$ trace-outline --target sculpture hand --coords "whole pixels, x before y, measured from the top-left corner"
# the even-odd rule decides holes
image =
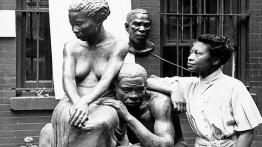
[[[174,111],[179,112],[186,112],[186,101],[181,92],[179,91],[173,91],[171,94],[171,100],[173,104],[174,108]]]
[[[128,111],[126,107],[121,101],[117,100],[109,99],[107,99],[101,102],[103,106],[104,105],[110,106],[113,107],[118,113],[119,117],[120,117],[125,120],[127,120],[130,115],[131,115]]]
[[[85,123],[88,119],[88,105],[83,103],[82,101],[81,103],[81,99],[79,102],[71,106],[70,111],[69,110],[70,116],[69,121],[68,123],[72,126],[78,127],[81,128]]]

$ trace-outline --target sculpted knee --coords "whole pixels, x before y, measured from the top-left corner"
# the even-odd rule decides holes
[[[107,130],[107,129],[115,127],[119,122],[119,119],[116,110],[114,108],[107,106],[98,106],[100,107],[96,109],[96,112],[90,114],[89,120],[85,123],[84,127],[82,127],[82,130],[101,130]],[[97,117],[98,116],[100,117]]]
[[[53,143],[54,135],[53,128],[51,123],[49,123],[45,125],[42,129],[39,136],[39,147],[51,147],[52,141]]]

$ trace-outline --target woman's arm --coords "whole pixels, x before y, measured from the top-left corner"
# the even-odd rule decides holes
[[[148,78],[147,81],[148,85],[148,89],[151,90],[163,93],[171,96],[171,100],[175,111],[184,112],[186,111],[186,102],[184,97],[183,96],[182,91],[181,89],[178,81],[174,81],[172,85],[172,88],[171,86],[156,78]]]
[[[171,95],[173,91],[173,88],[172,90],[171,86],[168,85],[160,80],[156,78],[148,78],[147,81],[147,87],[150,91],[151,90],[163,93],[169,95]]]
[[[239,134],[236,147],[250,147],[252,143],[254,135],[254,130],[252,129],[249,130],[236,133]]]

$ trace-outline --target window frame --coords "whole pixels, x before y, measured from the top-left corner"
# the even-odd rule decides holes
[[[246,67],[246,53],[248,46],[248,40],[247,35],[248,37],[247,29],[248,31],[247,25],[248,27],[249,14],[247,14],[247,2],[239,0],[237,0],[238,4],[237,8],[238,13],[232,13],[233,9],[232,0],[229,1],[230,5],[230,13],[220,13],[225,11],[222,7],[223,11],[217,9],[217,14],[211,14],[198,12],[196,13],[192,13],[193,9],[192,4],[194,0],[190,0],[190,13],[179,12],[179,10],[184,8],[179,8],[178,3],[182,0],[177,0],[177,5],[176,5],[178,10],[174,13],[167,12],[169,4],[169,0],[163,0],[160,4],[160,30],[161,42],[160,46],[161,52],[161,56],[164,57],[165,48],[172,47],[176,48],[176,53],[180,46],[179,45],[192,47],[193,40],[192,36],[192,32],[190,32],[190,41],[186,41],[182,44],[180,38],[176,37],[176,42],[171,43],[167,43],[166,39],[168,36],[166,32],[169,30],[167,26],[168,22],[167,16],[174,16],[177,18],[189,17],[198,19],[202,17],[209,17],[213,16],[216,17],[220,17],[223,19],[226,17],[237,17],[237,22],[246,22],[239,25],[237,23],[237,30],[239,30],[242,32],[237,32],[237,45],[239,49],[235,52],[233,57],[231,58],[233,64],[231,65],[233,74],[231,76],[236,78],[240,80],[246,84],[246,77],[245,73]],[[161,76],[165,76],[163,65],[163,61],[161,64]],[[204,6],[206,1],[207,0],[197,0],[197,3],[202,1]],[[179,53],[177,53],[176,62],[179,63]],[[223,28],[219,31],[219,35],[223,35]],[[226,0],[217,0],[217,3],[222,3]],[[179,30],[179,25],[176,25],[176,30]],[[197,31],[197,36],[199,36],[201,32]],[[177,72],[177,75],[181,76],[181,73]],[[192,27],[192,21],[190,23],[190,27]],[[179,31],[176,31],[178,36]],[[221,26],[223,27],[223,22]],[[183,43],[183,38],[182,41]]]
[[[16,12],[16,32],[17,36],[16,43],[16,64],[17,62],[16,69],[16,88],[13,89],[16,90],[16,95],[19,96],[32,95],[32,92],[35,97],[35,92],[39,90],[44,90],[48,92],[49,94],[53,95],[53,79],[49,80],[40,80],[39,77],[39,56],[40,52],[39,41],[39,30],[40,14],[43,13],[49,13],[48,2],[48,1],[44,2],[40,0],[32,0],[31,4],[36,6],[32,8],[30,7],[26,7],[27,0],[17,0],[16,7],[17,5]],[[37,69],[36,67],[37,72],[36,81],[31,81],[27,82],[25,78],[26,62],[26,31],[23,27],[26,23],[26,13],[32,13],[30,12],[38,14],[37,15],[37,37],[36,42],[37,46],[36,50],[37,54],[36,60],[37,58]],[[44,3],[48,7],[41,7],[40,3]]]

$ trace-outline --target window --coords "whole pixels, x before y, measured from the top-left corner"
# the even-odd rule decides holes
[[[50,34],[49,19],[48,0],[17,0],[17,8],[16,12],[17,26],[17,89],[18,91],[22,89],[22,90],[48,88],[52,88],[52,64],[51,49]]]
[[[245,68],[245,53],[247,46],[247,30],[248,16],[245,9],[246,3],[245,1],[237,0],[163,0],[161,3],[161,53],[164,58],[181,66],[186,67],[187,59],[192,44],[197,37],[202,34],[208,33],[228,36],[234,45],[235,51],[233,56],[227,64],[222,67],[225,74],[235,77],[245,82],[245,76],[244,72]],[[190,76],[190,73],[187,71],[164,62],[161,64],[161,72],[162,76]]]

